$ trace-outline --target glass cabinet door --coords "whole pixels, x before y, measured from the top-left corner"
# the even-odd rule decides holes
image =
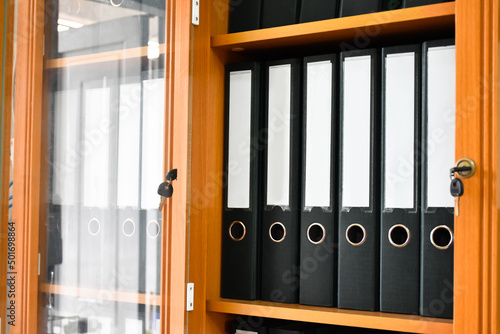
[[[46,25],[45,30],[44,93],[42,137],[42,187],[40,216],[40,236],[41,266],[39,303],[43,310],[39,315],[42,333],[112,333],[121,334],[160,333],[162,265],[161,261],[163,220],[159,205],[158,185],[164,180],[165,124],[165,0],[47,0],[45,4]]]

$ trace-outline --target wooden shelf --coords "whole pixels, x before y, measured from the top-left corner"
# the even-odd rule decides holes
[[[134,48],[117,50],[78,56],[62,58],[50,59],[46,60],[45,65],[45,69],[63,68],[64,67],[93,64],[98,63],[128,59],[145,57],[148,56],[148,46]],[[165,54],[165,44],[159,44],[159,54]]]
[[[39,291],[43,293],[50,293],[60,295],[75,297],[80,297],[99,300],[103,300],[150,305],[161,305],[161,297],[158,295],[150,295],[138,293],[124,292],[118,291],[97,289],[58,285],[54,285],[43,283],[39,285]]]
[[[235,314],[300,321],[345,326],[409,332],[415,333],[438,334],[442,334],[453,333],[453,321],[448,319],[426,318],[420,316],[395,314],[379,312],[357,311],[333,308],[308,306],[295,304],[284,304],[260,301],[238,301],[226,299],[207,300],[207,310],[213,312]]]
[[[264,50],[297,46],[301,47],[328,42],[344,41],[354,38],[375,38],[398,35],[411,34],[420,34],[442,30],[448,30],[453,31],[455,22],[455,2],[446,3],[396,10],[380,12],[369,14],[279,27],[212,36],[211,41],[211,46],[216,49],[237,51]]]

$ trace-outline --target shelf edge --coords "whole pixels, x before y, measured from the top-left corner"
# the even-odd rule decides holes
[[[216,300],[207,300],[207,311],[219,313],[224,313],[244,315],[300,321],[310,322],[334,325],[369,328],[383,330],[402,331],[406,332],[432,334],[453,334],[453,320],[448,319],[426,318],[414,315],[406,315],[378,312],[358,311],[332,308],[308,306],[295,304],[283,304],[259,301],[237,301],[218,299]]]
[[[371,34],[380,34],[375,30],[370,29],[383,29],[390,32],[404,28],[413,23],[424,26],[429,25],[436,25],[446,27],[454,27],[455,15],[455,2],[444,3],[396,10],[379,12],[375,13],[306,23],[228,34],[216,35],[211,37],[211,47],[217,49],[230,49],[239,48],[248,50],[291,46],[295,43],[303,43],[309,39],[315,42],[322,42],[353,37],[360,33],[365,33],[369,38]]]

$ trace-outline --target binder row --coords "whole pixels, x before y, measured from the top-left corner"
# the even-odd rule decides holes
[[[337,326],[282,320],[248,316],[249,317],[238,316],[235,320],[230,323],[230,334],[315,334],[397,334],[406,334],[408,333],[390,331],[348,327],[344,326]]]
[[[239,0],[230,3],[229,14],[228,33],[232,33],[302,23],[365,14],[383,11],[447,2],[451,0],[336,0]]]
[[[351,51],[296,59],[230,64],[226,66],[225,173],[222,243],[221,297],[226,298],[269,301],[451,318],[453,310],[453,199],[449,191],[449,170],[454,164],[455,120],[455,49],[453,40],[437,40],[420,44]]]

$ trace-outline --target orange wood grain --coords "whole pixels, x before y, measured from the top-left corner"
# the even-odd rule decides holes
[[[497,98],[498,92],[498,2],[485,0],[471,1],[459,0],[457,4],[456,42],[457,48],[457,97],[456,120],[456,158],[468,157],[474,160],[477,166],[476,174],[471,178],[464,181],[465,193],[460,202],[461,214],[455,221],[455,300],[454,325],[455,333],[497,333],[499,328],[498,307],[499,300],[498,292],[498,250],[499,244],[498,225],[498,194],[495,190],[498,180],[498,120],[497,116],[498,110]]]
[[[292,320],[364,328],[410,332],[415,333],[429,333],[438,334],[453,333],[453,321],[448,319],[425,318],[419,316],[395,314],[379,312],[357,311],[323,307],[318,307],[295,304],[284,304],[260,301],[235,301],[227,299],[216,299],[207,301],[207,311],[226,313],[251,315],[251,316]]]
[[[164,165],[166,171],[174,168],[178,168],[178,178],[175,182],[175,195],[167,201],[164,210],[164,225],[162,251],[162,288],[161,329],[162,333],[183,333],[186,329],[187,238],[188,222],[188,187],[190,174],[189,157],[189,112],[190,31],[191,3],[180,0],[171,0],[167,2],[166,23],[166,85],[165,96],[166,100],[165,135],[166,151]]]
[[[1,160],[0,186],[1,184],[0,200],[0,220],[2,223],[0,226],[0,268],[7,268],[9,232],[8,226],[9,202],[10,160],[11,115],[13,95],[13,58],[15,5],[13,1],[5,1],[0,6],[0,63],[2,67],[1,74],[1,95],[0,99],[1,115],[1,145],[0,150]],[[7,289],[0,289],[0,318],[5,319],[2,324],[4,330],[7,322],[11,319],[6,318],[7,311]],[[6,270],[0,270],[0,282],[7,282],[7,274]]]
[[[396,34],[400,35],[417,32],[422,33],[429,30],[434,31],[442,29],[453,28],[455,17],[455,3],[453,2],[388,11],[342,18],[277,27],[230,34],[216,35],[212,37],[212,47],[227,50],[242,48],[246,50],[256,50],[295,46],[299,47],[317,43],[334,42],[340,41],[360,35],[372,38],[379,36]]]
[[[206,299],[220,297],[220,270],[222,205],[223,163],[224,107],[224,73],[224,64],[228,62],[228,54],[210,48],[210,36],[227,28],[227,11],[229,7],[228,1],[217,1],[218,6],[214,8],[214,3],[201,2],[202,24],[193,29],[192,110],[192,145],[191,160],[192,166],[190,216],[191,223],[190,238],[190,259],[189,280],[195,283],[195,310],[189,313],[189,330],[201,333],[223,333],[226,321],[233,316],[225,314],[206,312]],[[203,18],[211,18],[210,24],[203,24]]]

